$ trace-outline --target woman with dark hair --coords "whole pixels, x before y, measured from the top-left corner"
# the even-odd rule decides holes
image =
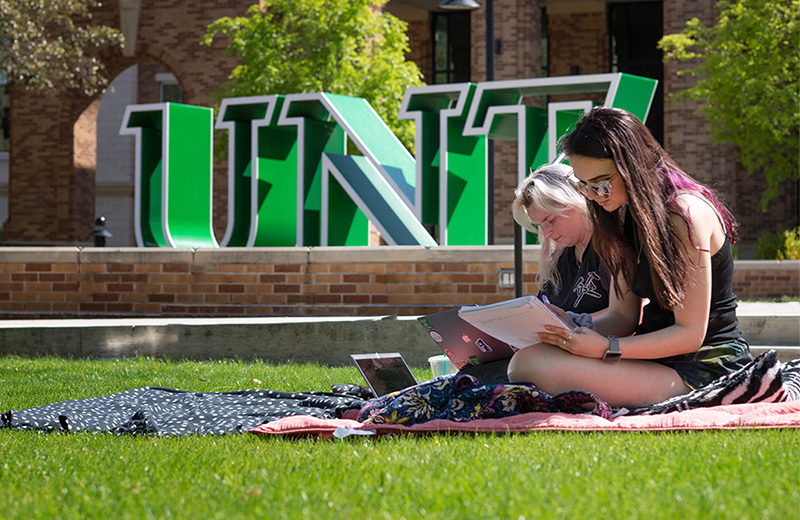
[[[608,312],[594,322],[595,330],[582,327],[573,332],[555,328],[539,336],[542,343],[518,351],[508,367],[511,381],[530,381],[552,395],[572,389],[592,392],[614,406],[643,406],[685,394],[743,366],[751,360],[748,344],[740,337],[732,284],[733,264],[731,245],[736,240],[735,219],[713,193],[681,170],[637,118],[623,110],[598,106],[585,115],[559,145],[573,167],[574,185],[587,199],[594,226],[593,245],[611,273],[613,281]]]

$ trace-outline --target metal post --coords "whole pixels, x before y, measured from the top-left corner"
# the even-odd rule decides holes
[[[494,147],[493,140],[487,136],[487,198],[488,202],[487,215],[488,238],[486,242],[490,245],[494,244],[494,200],[495,196],[494,181]],[[494,53],[495,49],[494,26],[494,0],[486,0],[486,81],[494,81]]]
[[[520,225],[514,222],[514,270],[515,297],[519,297],[523,296],[523,247],[523,231]]]

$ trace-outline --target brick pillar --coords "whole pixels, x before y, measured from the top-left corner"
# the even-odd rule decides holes
[[[610,72],[608,22],[604,6],[581,4],[586,10],[578,10],[566,3],[562,5],[554,4],[548,5],[548,31],[550,50],[550,77],[572,75],[572,66],[578,66],[580,74],[597,74]],[[577,95],[572,97],[563,96],[558,99],[585,99],[587,95]]]
[[[678,75],[679,71],[690,68],[686,65],[675,61],[668,61],[664,68],[664,80],[665,105],[664,109],[665,131],[664,147],[683,169],[698,180],[714,188],[734,213],[738,212],[736,201],[737,183],[737,167],[735,159],[735,150],[732,145],[712,144],[709,132],[709,127],[704,117],[695,113],[698,107],[697,103],[688,101],[675,101],[669,97],[696,84],[696,80],[690,75]],[[714,24],[718,12],[714,6],[717,2],[710,0],[664,0],[664,35],[680,32],[685,26],[687,21],[695,17],[707,25]]]
[[[10,142],[9,217],[4,226],[4,242],[8,244],[62,244],[88,242],[88,234],[92,229],[94,205],[94,170],[89,174],[85,164],[76,171],[73,153],[74,127],[77,117],[77,109],[86,106],[87,98],[78,94],[66,93],[52,96],[31,94],[13,87],[11,113],[13,128]]]
[[[433,84],[433,40],[431,28],[431,14],[427,11],[420,15],[420,19],[415,19],[407,21],[408,25],[407,33],[409,37],[409,52],[406,56],[407,59],[416,63],[423,75],[423,79],[429,84]]]

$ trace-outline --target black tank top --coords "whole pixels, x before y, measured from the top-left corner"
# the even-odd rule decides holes
[[[732,290],[734,263],[730,241],[727,236],[719,251],[711,257],[711,296],[709,322],[702,345],[720,345],[738,339],[741,335],[736,314],[736,297]],[[650,264],[645,254],[641,252],[632,289],[637,296],[650,299],[643,311],[642,321],[636,330],[637,334],[652,332],[673,325],[675,321],[673,312],[662,308],[658,303],[650,272]],[[639,252],[639,241],[634,222],[629,211],[626,215],[624,226],[625,238],[635,251]]]

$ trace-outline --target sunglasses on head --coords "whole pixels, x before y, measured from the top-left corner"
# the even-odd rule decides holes
[[[580,180],[575,177],[574,174],[570,176],[570,182],[574,188],[587,198],[592,191],[599,199],[603,200],[607,199],[611,196],[612,188],[612,181],[619,173],[617,170],[616,172],[606,179],[600,181],[588,182],[588,183]]]

